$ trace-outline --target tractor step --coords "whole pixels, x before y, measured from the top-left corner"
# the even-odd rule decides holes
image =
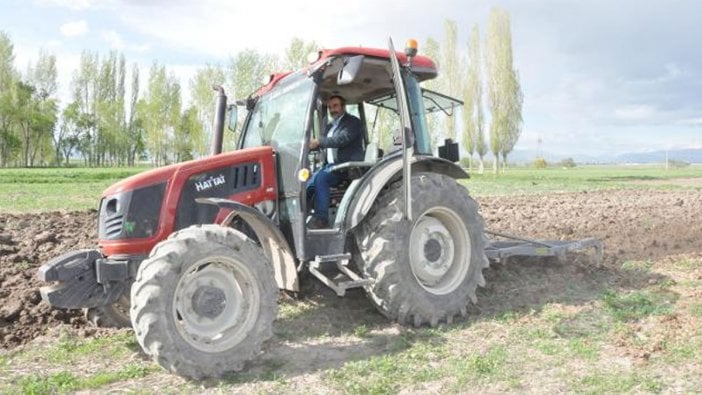
[[[323,283],[332,289],[339,296],[344,296],[348,289],[363,287],[372,283],[372,279],[364,279],[348,268],[348,264],[351,258],[351,254],[340,254],[316,256],[314,261],[309,262],[309,271]],[[324,273],[323,270],[331,267],[339,270],[333,279]]]

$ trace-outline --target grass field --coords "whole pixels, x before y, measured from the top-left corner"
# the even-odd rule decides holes
[[[702,300],[702,248],[697,253],[654,259],[627,260],[600,267],[565,264],[541,264],[495,265],[486,272],[487,287],[478,291],[479,305],[456,324],[434,328],[405,328],[392,323],[377,313],[359,289],[340,299],[321,285],[300,300],[282,299],[272,338],[263,355],[248,365],[244,372],[196,383],[169,374],[142,355],[131,330],[112,331],[98,336],[83,337],[63,327],[18,349],[0,350],[0,393],[36,394],[90,392],[169,393],[348,393],[352,394],[421,393],[699,393],[702,386]],[[702,191],[702,166],[668,170],[652,166],[585,166],[572,169],[509,169],[505,175],[476,174],[464,183],[477,196],[574,192],[604,189],[641,189]],[[22,169],[0,170],[0,211],[14,213],[95,208],[101,190],[120,179],[145,169]]]
[[[494,195],[531,194],[553,192],[574,192],[607,189],[640,188],[653,189],[684,189],[691,188],[702,189],[702,165],[695,165],[684,168],[667,170],[661,165],[598,166],[593,165],[573,168],[557,168],[537,169],[521,167],[508,169],[504,174],[495,175],[490,172],[483,174],[471,173],[471,178],[464,183],[475,196]],[[686,183],[678,181],[696,179],[701,182]]]
[[[0,169],[0,212],[16,213],[61,210],[84,210],[97,207],[101,192],[116,181],[148,169],[140,166],[140,168],[65,168],[32,169]]]
[[[588,279],[569,284],[569,294],[589,294],[586,300],[574,300],[553,290],[544,292],[532,309],[511,309],[514,296],[478,295],[490,301],[489,312],[472,313],[467,320],[447,327],[413,329],[395,326],[374,312],[358,291],[341,300],[329,293],[301,301],[284,301],[281,305],[274,336],[265,353],[241,373],[201,382],[188,381],[168,374],[138,354],[139,347],[130,331],[121,331],[102,337],[82,338],[58,331],[40,343],[0,355],[0,393],[26,393],[30,394],[71,393],[79,390],[146,393],[325,393],[382,394],[402,392],[441,393],[695,393],[701,388],[699,352],[702,348],[702,303],[693,296],[700,285],[700,259],[665,266],[643,261],[628,261],[621,270],[630,280],[630,288],[611,288],[609,275],[601,271],[591,272]],[[517,276],[535,284],[568,281],[551,270],[529,266],[511,271],[500,270],[487,278],[493,291],[512,292]]]
[[[613,188],[702,189],[702,166],[691,166],[686,168],[665,170],[662,166],[583,166],[570,169],[552,168],[539,170],[527,168],[510,168],[504,173],[496,176],[488,172],[484,174],[471,173],[471,178],[463,182],[474,196],[547,193],[545,192],[572,192]],[[59,210],[81,210],[96,208],[101,192],[114,182],[149,169],[144,167],[136,168],[105,168],[93,169],[87,168],[51,169],[0,169],[0,212],[20,213]],[[690,183],[677,181],[692,179],[700,181]]]

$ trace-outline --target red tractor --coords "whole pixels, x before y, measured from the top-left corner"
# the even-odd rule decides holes
[[[363,287],[380,313],[401,324],[434,325],[465,315],[468,303],[476,301],[476,287],[484,283],[482,270],[488,266],[488,256],[498,259],[525,252],[523,244],[489,245],[477,204],[457,181],[469,175],[455,163],[458,159],[456,143],[439,148],[440,157],[434,157],[425,113],[435,111],[450,113],[461,102],[420,87],[420,82],[436,77],[438,69],[430,58],[416,55],[416,44],[397,54],[390,43],[389,50],[353,47],[319,51],[318,58],[300,71],[272,75],[268,83],[239,104],[248,110],[235,152],[221,153],[225,114],[228,107],[231,130],[237,121],[237,105],[228,106],[221,87],[217,103],[213,156],[152,170],[120,181],[103,192],[99,208],[99,249],[70,252],[41,267],[39,277],[51,284],[41,289],[43,299],[57,308],[86,309],[90,320],[106,325],[132,325],[142,349],[166,369],[186,377],[203,378],[241,369],[271,336],[276,315],[278,289],[299,291],[299,273],[307,271],[343,296],[347,289]],[[310,212],[305,184],[321,159],[308,146],[327,122],[326,98],[342,94],[363,123],[367,159],[336,166],[347,181],[332,191],[331,229],[310,229],[305,225]],[[396,140],[385,143],[370,138],[381,110],[394,116]],[[571,248],[553,244],[550,249],[538,244],[538,254],[558,255]]]

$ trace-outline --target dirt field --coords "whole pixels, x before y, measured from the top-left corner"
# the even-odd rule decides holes
[[[490,230],[547,239],[561,239],[599,237],[605,244],[604,267],[615,267],[628,260],[657,260],[684,254],[699,254],[702,250],[702,195],[698,192],[676,192],[628,190],[538,196],[492,197],[479,199],[482,213]],[[69,324],[79,335],[90,336],[97,332],[88,326],[79,311],[69,312],[51,309],[41,301],[38,289],[40,283],[36,278],[36,269],[49,259],[69,250],[92,247],[96,236],[96,211],[18,215],[0,214],[0,349],[11,349],[44,334],[51,328],[61,324]],[[490,272],[497,269],[489,269],[486,273],[489,286],[480,293],[481,300],[489,307],[491,298],[507,298],[509,294],[491,295]],[[593,268],[579,267],[572,270],[562,271],[561,276],[575,276],[581,281]],[[520,298],[507,304],[529,304],[528,299]],[[627,281],[613,276],[610,281]],[[533,292],[549,284],[540,284]],[[366,303],[362,297],[355,303]]]

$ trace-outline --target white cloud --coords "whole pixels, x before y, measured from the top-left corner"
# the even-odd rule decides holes
[[[106,30],[101,33],[101,37],[109,44],[111,49],[122,50],[125,48],[125,43],[120,34],[112,30]]]
[[[35,2],[41,5],[56,6],[69,9],[76,10],[84,10],[89,8],[94,5],[95,2],[92,0],[36,0]]]
[[[131,47],[134,51],[138,52],[143,53],[149,52],[151,50],[151,46],[148,44],[137,44],[139,45],[134,45]]]
[[[60,30],[62,34],[66,37],[75,37],[83,35],[87,33],[89,29],[88,28],[88,23],[84,20],[79,20],[81,21],[67,22],[60,26]]]
[[[616,109],[614,113],[616,117],[620,120],[627,121],[650,121],[657,113],[656,109],[649,105],[628,105]]]

